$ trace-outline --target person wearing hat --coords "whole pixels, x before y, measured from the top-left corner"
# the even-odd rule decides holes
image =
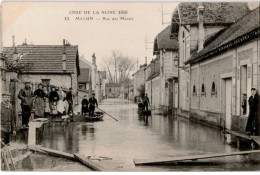
[[[249,115],[246,128],[246,132],[247,132],[251,135],[257,135],[258,133],[257,134],[258,128],[258,114],[257,114],[258,112],[259,98],[255,88],[252,88],[251,90],[251,94],[252,94],[249,99],[248,101],[249,107]]]
[[[89,112],[88,106],[89,104],[89,100],[88,102],[87,97],[85,94],[84,97],[82,101],[82,110],[81,108],[82,114],[83,116],[87,114],[87,112]]]
[[[29,120],[31,115],[31,111],[33,98],[33,93],[31,89],[30,84],[31,83],[27,82],[25,84],[25,88],[20,90],[18,94],[18,98],[21,100],[22,116],[22,123],[23,127],[28,127]]]
[[[243,111],[243,115],[246,115],[247,111],[247,94],[245,93],[243,93],[242,105],[241,106]]]
[[[1,111],[1,141],[6,145],[8,145],[10,142],[10,136],[11,134],[15,135],[16,134],[15,129],[15,117],[13,109],[10,103],[11,94],[7,92],[3,92],[5,93],[2,93]],[[1,149],[3,146],[1,142],[1,144]]]
[[[36,89],[34,93],[35,101],[35,117],[44,117],[44,108],[45,110],[44,105],[44,99],[46,96],[45,92],[43,90],[43,85],[40,83],[38,86],[38,87],[37,91]]]
[[[91,98],[89,100],[89,114],[90,116],[94,116],[95,106],[95,104],[97,108],[98,106],[98,105],[97,101],[95,97],[95,93],[93,93]]]

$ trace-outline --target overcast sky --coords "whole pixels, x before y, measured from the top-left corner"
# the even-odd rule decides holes
[[[28,3],[22,2],[3,2],[3,46],[12,46],[12,35],[15,35],[15,41],[16,45],[22,44],[26,38],[28,44],[32,43],[36,45],[57,45],[62,44],[62,40],[67,39],[73,45],[79,45],[79,54],[84,56],[88,61],[91,61],[91,56],[95,51],[99,68],[101,68],[102,60],[108,57],[112,50],[120,50],[125,54],[139,59],[139,65],[145,62],[145,56],[147,56],[149,61],[153,58],[152,49],[145,50],[145,39],[146,35],[149,42],[153,41],[154,37],[169,24],[172,15],[164,15],[164,22],[169,23],[162,26],[161,3],[157,2],[113,2],[111,3],[97,2],[92,3],[90,2],[32,2]],[[133,18],[133,20],[127,21],[106,21],[100,20],[88,21],[84,20],[78,21],[74,19],[77,17],[93,17],[102,19],[102,17],[118,17],[118,14],[112,15],[93,14],[93,11],[106,11],[108,10],[112,11],[127,10],[128,14],[125,17]],[[171,3],[163,3],[164,13],[172,13],[177,4],[173,2]],[[84,14],[76,15],[69,14],[72,10],[77,11],[88,11],[92,14]],[[147,47],[152,48],[154,44],[150,43]],[[65,21],[65,17],[70,17],[69,21]]]

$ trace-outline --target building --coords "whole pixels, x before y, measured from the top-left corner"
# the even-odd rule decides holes
[[[248,14],[249,10],[247,4],[248,3],[226,2],[219,2],[215,3],[207,2],[200,3],[192,2],[183,2],[178,5],[174,11],[172,16],[171,29],[171,37],[178,39],[179,45],[179,68],[178,75],[179,73],[178,92],[178,109],[177,113],[182,116],[189,117],[189,113],[191,106],[191,84],[195,84],[190,79],[190,65],[184,63],[191,58],[190,57],[203,49],[206,45],[220,34],[222,30],[224,30],[240,18]]]
[[[107,98],[119,98],[120,96],[120,91],[121,87],[120,83],[108,83],[105,85],[106,97]]]
[[[87,91],[85,92],[90,92],[92,87],[91,78],[91,70],[92,66],[91,63],[89,63],[86,59],[82,58],[80,59],[79,60],[80,72],[81,72],[78,78],[78,90]]]
[[[142,65],[141,65],[139,70],[132,75],[134,80],[134,89],[132,90],[134,90],[133,94],[134,92],[134,97],[135,99],[140,98],[140,96],[143,94],[140,94],[141,90],[141,88],[144,88],[145,84],[145,71],[144,71],[146,66],[148,65],[146,64]]]
[[[159,103],[160,109],[167,112],[172,110],[173,107],[176,108],[176,104],[177,95],[176,98],[174,92],[175,86],[173,85],[175,85],[178,75],[178,68],[174,63],[174,59],[178,58],[178,42],[176,38],[170,38],[171,30],[171,26],[169,25],[156,36],[154,40],[153,54],[157,56],[159,58],[160,62],[159,79],[160,77],[160,85],[159,98],[160,96]]]
[[[203,48],[189,59],[185,63],[190,65],[190,80],[191,84],[190,88],[191,92],[190,105],[191,103],[190,114],[190,118],[215,126],[221,127],[238,131],[245,132],[245,127],[247,123],[247,119],[249,112],[249,105],[247,105],[246,113],[243,114],[243,110],[241,106],[243,93],[246,93],[248,98],[251,94],[251,87],[257,88],[259,93],[260,85],[260,35],[259,12],[259,7],[242,17],[230,26],[218,32],[206,41]]]
[[[150,102],[152,109],[158,109],[160,108],[161,94],[161,89],[160,91],[161,86],[160,69],[160,59],[158,55],[157,56],[157,57],[151,61],[149,65],[145,68],[146,81],[145,86],[145,92],[150,100]]]

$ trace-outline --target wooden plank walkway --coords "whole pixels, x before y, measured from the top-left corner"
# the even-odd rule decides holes
[[[32,151],[40,152],[46,154],[53,156],[59,157],[72,160],[75,161],[77,161],[81,163],[91,169],[95,171],[110,171],[110,169],[102,167],[101,165],[82,155],[78,154],[72,154],[60,151],[47,148],[45,148],[41,146],[36,145],[32,145],[27,147]]]
[[[47,148],[45,148],[41,146],[35,145],[36,146],[31,145],[27,147],[29,148],[29,149],[33,151],[44,153],[52,156],[60,157],[72,160],[76,160],[76,159],[73,154],[68,153],[60,151]]]
[[[224,157],[229,156],[242,155],[246,155],[256,153],[260,153],[260,150],[253,150],[251,151],[243,151],[227,153],[208,154],[206,155],[191,155],[178,157],[168,158],[164,158],[152,160],[146,160],[138,159],[134,159],[134,164],[137,165],[153,165],[167,163],[171,163],[181,161],[191,160],[206,159],[211,158]]]
[[[106,171],[108,170],[104,168],[98,164],[92,161],[86,157],[82,155],[78,154],[74,154],[75,158],[80,162],[90,168],[95,171]]]

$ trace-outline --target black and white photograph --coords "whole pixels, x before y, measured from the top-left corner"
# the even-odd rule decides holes
[[[143,1],[27,1],[4,1],[0,2],[0,51],[1,153],[1,172],[83,172],[170,172],[177,173],[190,172],[248,172],[255,173],[260,171],[260,34],[259,1]]]

